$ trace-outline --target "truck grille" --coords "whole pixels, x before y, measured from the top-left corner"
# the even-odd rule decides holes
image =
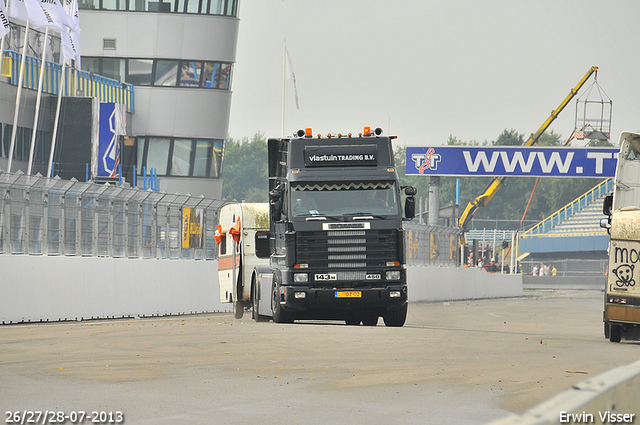
[[[364,268],[374,268],[385,267],[387,262],[398,260],[397,231],[392,229],[386,230],[367,230],[326,231],[298,232],[296,237],[297,257],[297,263],[308,264],[309,268],[337,270]],[[351,276],[352,280],[361,279],[364,275],[364,271],[345,272],[340,272],[340,276]]]

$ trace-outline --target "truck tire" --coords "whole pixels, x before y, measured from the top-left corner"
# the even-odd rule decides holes
[[[405,324],[407,313],[407,303],[405,303],[404,306],[399,309],[393,310],[389,310],[383,315],[383,319],[386,326],[391,327],[401,327]]]
[[[271,305],[273,321],[276,323],[293,323],[294,319],[292,313],[285,311],[282,307],[280,303],[280,288],[278,282],[274,280],[272,287],[272,294]]]
[[[378,321],[379,316],[376,313],[366,312],[362,318],[362,322],[364,326],[376,326]]]
[[[622,337],[622,327],[617,325],[610,325],[609,336],[609,340],[612,342],[618,343],[621,341]]]

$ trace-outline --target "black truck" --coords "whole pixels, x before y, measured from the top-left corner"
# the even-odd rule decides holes
[[[403,222],[414,217],[416,188],[400,187],[392,149],[393,136],[382,136],[382,130],[366,127],[361,134],[313,136],[310,128],[298,131],[293,138],[268,139],[269,173],[269,263],[255,267],[252,274],[250,293],[244,288],[252,303],[254,320],[270,317],[277,323],[290,323],[297,319],[322,319],[345,320],[347,324],[375,326],[381,315],[386,326],[404,326],[407,313],[407,286]],[[406,196],[403,209],[401,204],[402,190]]]

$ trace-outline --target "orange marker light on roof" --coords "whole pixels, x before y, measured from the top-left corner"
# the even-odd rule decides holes
[[[364,136],[370,136],[371,134],[371,128],[369,126],[365,126],[364,129]]]
[[[311,137],[313,136],[312,132],[312,128],[305,128],[305,137]]]

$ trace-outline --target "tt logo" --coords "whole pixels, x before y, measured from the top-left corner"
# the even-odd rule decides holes
[[[441,159],[441,155],[435,154],[435,150],[433,148],[429,148],[425,154],[412,154],[412,159],[414,163],[416,168],[422,175],[426,169],[433,170],[433,171],[437,170],[437,166]]]

